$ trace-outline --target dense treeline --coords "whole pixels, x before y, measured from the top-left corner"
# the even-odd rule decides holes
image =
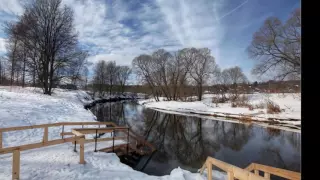
[[[170,100],[184,100],[190,96],[196,95],[198,100],[202,100],[202,96],[204,91],[203,87],[212,84],[218,83],[223,81],[224,84],[237,84],[246,82],[247,80],[240,67],[234,67],[221,71],[216,63],[214,58],[208,48],[185,48],[173,53],[168,52],[163,49],[160,49],[152,53],[151,55],[145,54],[140,55],[134,58],[132,62],[133,69],[141,81],[147,84],[156,100],[159,101],[159,96],[163,96]],[[187,90],[189,86],[194,86],[193,91]]]

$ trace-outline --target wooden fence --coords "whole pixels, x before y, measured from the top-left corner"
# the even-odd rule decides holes
[[[212,180],[212,167],[215,166],[221,169],[227,173],[228,180],[232,180],[236,179],[243,180],[270,180],[270,174],[282,177],[288,179],[296,180],[300,180],[301,178],[301,174],[296,172],[272,167],[254,163],[251,164],[245,169],[240,168],[224,162],[208,156],[206,161],[203,165],[199,173],[203,173],[204,169],[207,168],[207,176],[208,180]],[[265,172],[264,173],[264,177],[263,177],[259,175],[259,171]],[[250,172],[254,170],[254,173]]]
[[[5,154],[12,153],[13,160],[12,163],[12,179],[19,179],[20,169],[20,151],[28,150],[69,142],[78,143],[80,146],[80,159],[79,164],[85,164],[84,155],[84,143],[92,142],[107,141],[111,140],[124,139],[125,137],[102,138],[98,140],[97,138],[93,139],[86,139],[85,134],[103,133],[119,131],[125,131],[129,132],[129,128],[125,127],[118,127],[115,123],[111,122],[58,122],[60,123],[45,124],[29,126],[10,127],[6,128],[0,128],[0,155]],[[4,132],[17,131],[22,130],[35,129],[44,128],[42,142],[10,147],[3,147],[3,143],[2,141]],[[51,127],[60,127],[62,126],[62,132],[60,133],[61,139],[57,139],[51,140],[48,139],[49,129]],[[150,143],[146,142],[141,138],[135,135],[131,132],[130,137],[135,138],[136,142],[142,142],[147,145],[154,150],[154,148]],[[79,124],[83,128],[75,128],[70,132],[64,132],[66,126],[79,126]],[[84,128],[84,125],[98,125],[98,128]],[[104,128],[100,128],[101,125],[112,126]],[[73,136],[71,137],[64,138],[68,135]]]

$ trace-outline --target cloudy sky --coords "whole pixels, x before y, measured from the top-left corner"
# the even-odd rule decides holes
[[[87,49],[90,53],[89,61],[94,63],[101,59],[106,60],[114,60],[121,65],[130,65],[133,58],[138,55],[144,53],[150,53],[156,49],[163,48],[169,51],[173,51],[186,47],[209,47],[221,68],[226,68],[237,65],[242,68],[251,81],[256,79],[249,74],[255,62],[249,59],[245,51],[246,47],[249,45],[253,34],[262,24],[265,19],[270,16],[276,16],[283,20],[287,19],[291,11],[300,6],[300,0],[63,0],[63,3],[73,8],[75,17],[75,27],[79,34],[79,40],[82,46]],[[6,21],[16,20],[17,16],[22,14],[23,10],[22,6],[25,1],[19,0],[0,0],[0,24]],[[6,37],[1,27],[0,32],[0,55],[5,53],[5,41]]]

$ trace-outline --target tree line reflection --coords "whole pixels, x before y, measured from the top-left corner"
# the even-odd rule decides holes
[[[91,110],[97,117],[98,121],[112,121],[120,125],[128,126],[135,132],[139,134],[156,146],[157,152],[152,159],[152,161],[165,164],[172,160],[177,160],[183,167],[197,168],[201,167],[207,156],[211,156],[241,167],[245,167],[253,161],[259,163],[296,171],[300,171],[300,156],[301,138],[300,134],[276,129],[258,127],[237,123],[203,119],[201,118],[170,114],[144,108],[133,103],[126,102],[124,103],[109,103],[99,104]],[[252,151],[254,153],[247,153]]]

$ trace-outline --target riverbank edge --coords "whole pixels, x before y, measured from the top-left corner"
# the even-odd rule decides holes
[[[265,126],[273,128],[283,129],[284,130],[288,130],[296,132],[301,133],[301,125],[301,119],[286,118],[262,117],[257,116],[262,114],[249,115],[251,114],[235,114],[231,113],[215,112],[199,112],[195,110],[189,109],[182,109],[176,108],[178,109],[163,108],[155,106],[148,106],[149,103],[153,103],[155,102],[142,101],[138,101],[138,104],[150,109],[161,111],[165,111],[166,113],[177,114],[207,118],[209,117],[210,119],[214,118],[217,120],[225,119],[226,120],[233,122],[249,123],[253,123],[265,127]],[[300,122],[300,123],[296,124],[293,123],[296,122]]]

